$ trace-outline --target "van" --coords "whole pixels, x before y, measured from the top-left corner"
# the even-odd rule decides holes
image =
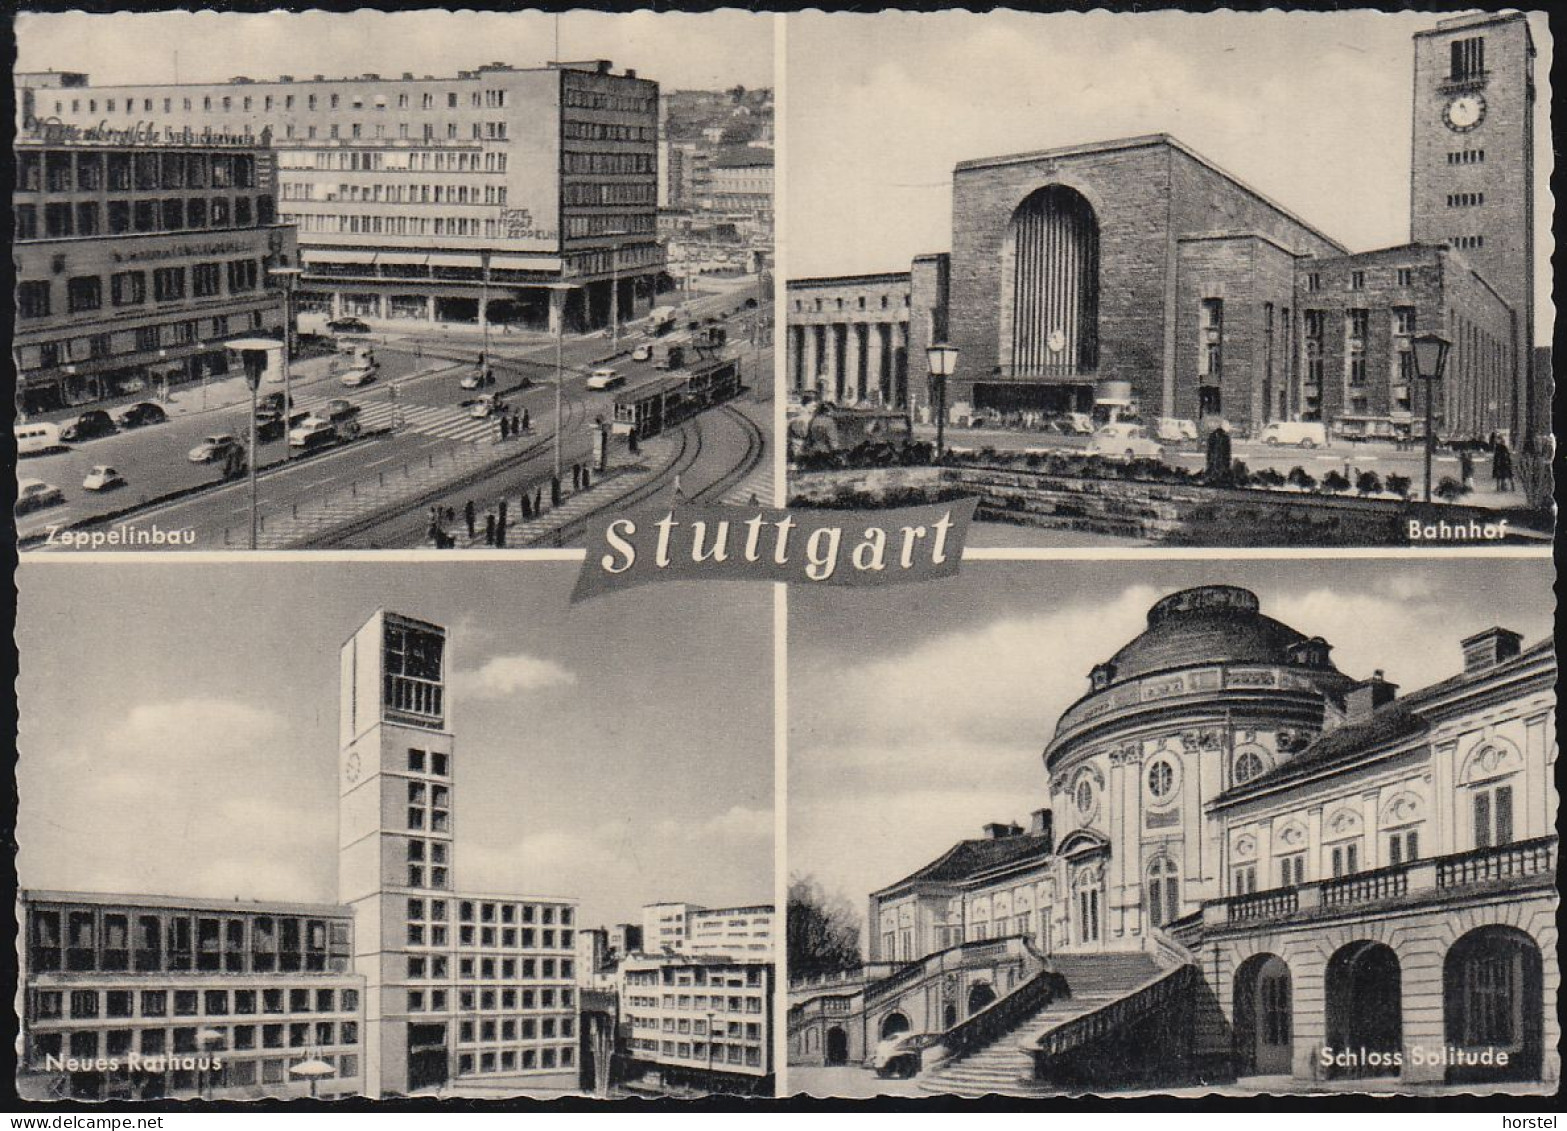
[[[1272,421],[1265,426],[1258,437],[1261,443],[1271,446],[1287,445],[1308,449],[1328,446],[1326,426],[1323,422],[1297,421]]]
[[[18,423],[13,426],[14,437],[19,455],[23,456],[49,452],[59,448],[61,444],[58,424],[44,422],[36,423]]]

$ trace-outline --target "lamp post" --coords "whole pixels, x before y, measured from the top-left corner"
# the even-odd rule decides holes
[[[944,439],[947,379],[954,373],[958,352],[956,348],[944,343],[934,343],[927,348],[928,365],[931,382],[931,387],[937,410],[937,459],[944,455]]]
[[[228,349],[239,354],[243,371],[250,393],[250,413],[248,435],[248,451],[250,498],[250,527],[249,548],[254,551],[258,546],[257,437],[258,430],[256,425],[257,391],[266,367],[268,351],[278,345],[270,339],[252,338],[228,342]]]
[[[291,390],[291,358],[293,339],[293,293],[296,280],[303,274],[302,268],[281,266],[268,268],[268,276],[282,280],[284,314],[283,327],[283,345],[281,362],[284,388],[283,425],[285,443],[284,450],[285,461],[291,457],[291,447],[286,443],[292,405]],[[252,432],[256,428],[252,411]]]
[[[481,253],[482,272],[481,277],[481,295],[478,313],[481,332],[481,345],[480,376],[481,384],[486,381],[489,370],[489,326],[488,311],[491,253],[490,249],[483,249]]]
[[[611,324],[612,348],[612,355],[618,354],[619,318],[618,287],[618,265],[620,246],[618,242],[610,248],[611,266],[611,287],[609,315]],[[629,234],[626,230],[616,229],[604,232],[604,236],[617,240]]]
[[[1437,333],[1424,333],[1414,337],[1411,344],[1417,376],[1423,383],[1425,404],[1424,471],[1424,501],[1428,503],[1432,500],[1432,470],[1435,445],[1434,422],[1434,397],[1437,383],[1442,380],[1451,344],[1449,340]]]
[[[166,405],[168,401],[169,384],[168,365],[168,352],[166,348],[158,350],[159,363],[158,368],[163,384],[160,396],[160,403]]]
[[[575,284],[567,283],[554,283],[546,285],[551,294],[552,310],[556,326],[555,375],[555,399],[554,476],[557,483],[562,475],[563,381],[563,348],[566,301]]]

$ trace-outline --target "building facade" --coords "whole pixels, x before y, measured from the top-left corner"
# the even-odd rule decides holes
[[[911,303],[909,272],[874,275],[800,279],[786,284],[788,388],[796,398],[825,400],[841,404],[867,403],[901,407],[908,403],[909,386],[908,361]]]
[[[773,967],[770,962],[715,954],[696,955],[633,955],[622,962],[619,972],[619,1005],[626,1053],[633,1075],[657,1074],[663,1087],[690,1085],[706,1090],[771,1095],[774,1069],[772,1053]]]
[[[1559,1078],[1555,926],[1554,657],[1550,640],[1525,648],[1518,635],[1497,627],[1462,640],[1460,674],[1405,695],[1381,676],[1353,679],[1332,664],[1331,645],[1263,615],[1254,594],[1231,586],[1207,586],[1167,595],[1150,609],[1146,631],[1090,671],[1088,692],[1065,710],[1044,753],[1050,802],[1027,829],[1001,822],[870,898],[868,967],[888,968],[906,996],[920,990],[919,964],[1003,940],[1021,943],[1072,978],[1097,979],[1100,992],[1147,1003],[1151,981],[1114,982],[1132,956],[1158,955],[1172,973],[1197,972],[1179,1024],[1195,1055],[1185,1069],[1202,1080],[1281,1075],[1309,1082],[1345,1076],[1390,1076],[1409,1083],[1553,1082]],[[816,998],[854,1000],[830,989],[800,997],[802,1011]],[[1150,1055],[1128,1046],[1125,1064]],[[1137,976],[1163,976],[1150,962]]]
[[[772,955],[775,911],[772,905],[755,905],[713,909],[681,901],[645,905],[638,940],[617,953],[624,955],[639,950],[648,954],[671,953],[684,954],[725,953],[750,960]]]
[[[1409,439],[1424,432],[1425,405],[1408,346],[1414,334],[1436,331],[1453,342],[1447,370],[1433,403],[1435,427],[1443,437],[1465,440],[1547,433],[1548,400],[1531,377],[1533,304],[1533,49],[1524,15],[1451,19],[1416,37],[1411,243],[1357,254],[1165,134],[959,162],[953,174],[952,251],[916,260],[910,274],[796,280],[789,284],[789,373],[792,388],[841,401],[876,400],[906,407],[931,404],[923,364],[904,399],[876,382],[874,311],[857,312],[866,285],[903,288],[887,300],[910,307],[902,353],[943,340],[960,351],[945,400],[953,420],[1091,411],[1096,403],[1132,405],[1143,417],[1224,420],[1243,435],[1278,420],[1323,421],[1340,436]]]
[[[344,645],[341,655],[339,898],[354,911],[357,940],[354,964],[366,984],[366,1095],[376,1098],[466,1081],[524,1091],[575,1090],[577,1079],[576,901],[540,896],[461,894],[456,882],[455,737],[449,727],[446,695],[447,639],[442,627],[389,612],[378,612]]]
[[[93,87],[80,74],[72,85],[21,86],[22,100],[39,119],[81,125],[204,131],[269,139],[277,151],[278,214],[298,230],[305,271],[298,298],[302,310],[396,325],[421,322],[476,323],[481,313],[533,325],[601,326],[614,314],[623,319],[649,309],[663,256],[656,234],[658,85],[597,60],[520,70],[498,62],[449,77],[364,74],[357,77],[260,80],[240,76],[225,83]]]
[[[142,1100],[168,1098],[240,1099],[351,1095],[363,1091],[364,979],[353,970],[353,916],[347,907],[314,904],[205,901],[146,896],[22,890],[19,901],[23,1041],[17,1083],[20,1094],[36,1099]],[[293,1072],[309,1063],[319,1075]]]
[[[276,155],[252,136],[150,131],[133,123],[128,127],[77,129],[53,125],[23,131],[17,138],[13,257],[18,272],[14,354],[19,412],[44,412],[145,389],[161,390],[228,372],[227,338],[283,333],[284,297],[269,269],[299,263],[294,230],[278,217]]]

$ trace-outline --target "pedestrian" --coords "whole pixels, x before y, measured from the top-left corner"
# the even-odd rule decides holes
[[[456,521],[456,513],[455,508],[449,506],[445,508],[445,523],[449,525]]]
[[[589,467],[582,468],[582,482],[581,486],[584,491],[588,490],[591,485],[591,472]]]
[[[485,524],[485,542],[487,546],[494,546],[496,533],[496,517],[494,512],[487,512]]]
[[[1470,450],[1466,448],[1460,452],[1460,479],[1466,491],[1472,491],[1474,487],[1474,458]]]
[[[574,492],[580,489],[581,481],[581,468],[580,464],[574,464],[572,468],[572,488]]]
[[[558,475],[552,475],[550,483],[550,500],[552,509],[560,506],[562,498],[562,481]]]
[[[499,503],[498,526],[504,528],[507,522],[508,508],[508,502],[503,498]]]
[[[521,415],[521,425],[524,432],[531,430],[530,414],[525,408]]]
[[[506,522],[503,508],[502,513],[497,522],[496,527],[496,531],[495,544],[497,548],[504,548],[506,543]]]
[[[1497,492],[1510,491],[1514,489],[1513,474],[1513,463],[1511,453],[1505,441],[1498,438],[1494,450],[1492,464],[1492,475]]]
[[[541,516],[543,512],[542,499],[542,492],[543,490],[542,485],[535,490],[533,501],[533,512],[535,517]]]
[[[533,517],[531,495],[525,491],[521,494],[520,505],[523,521],[530,521]]]
[[[514,437],[520,434],[523,429],[522,425],[521,414],[514,411],[512,417],[512,433]]]
[[[474,504],[471,499],[465,502],[464,509],[464,517],[466,525],[468,537],[471,541],[475,536],[475,522],[476,514]]]

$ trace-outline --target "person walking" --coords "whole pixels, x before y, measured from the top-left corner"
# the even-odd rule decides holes
[[[559,476],[552,475],[550,483],[550,500],[552,509],[560,506],[562,498],[562,482]]]
[[[471,499],[465,502],[464,509],[464,517],[467,530],[467,534],[470,541],[475,538],[475,527],[476,513],[474,504]]]
[[[496,525],[496,517],[494,512],[487,512],[485,523],[485,544],[492,547],[495,545]]]
[[[1492,473],[1496,492],[1510,491],[1514,489],[1512,455],[1505,441],[1498,439],[1494,449],[1492,463]]]
[[[511,432],[514,438],[522,432],[522,424],[520,415],[513,411],[511,423]]]
[[[504,548],[506,543],[506,527],[507,527],[503,502],[502,507],[502,511],[496,523],[496,529],[495,544],[497,548]]]
[[[536,517],[541,516],[543,512],[543,488],[541,484],[535,491],[533,501],[533,512]]]
[[[498,528],[503,529],[507,523],[508,511],[508,503],[504,498],[499,502],[498,509]]]
[[[1460,454],[1460,480],[1466,491],[1473,491],[1475,470],[1473,454],[1466,448]]]
[[[521,416],[521,427],[524,432],[531,430],[530,414],[527,409],[523,409]]]

